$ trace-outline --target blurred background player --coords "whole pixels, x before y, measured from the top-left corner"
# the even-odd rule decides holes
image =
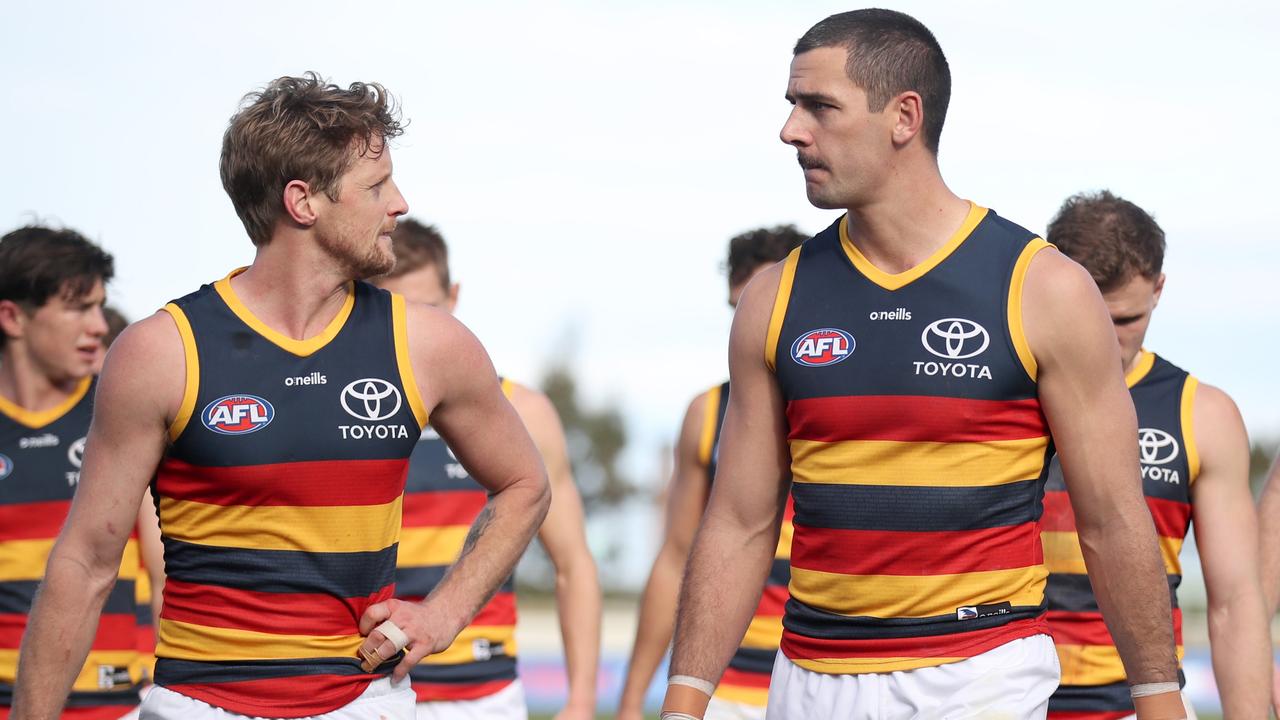
[[[100,367],[104,338],[110,329],[103,315],[105,285],[113,276],[113,257],[73,230],[28,226],[0,237],[0,573],[0,717],[8,717],[14,687],[17,652],[38,583],[42,580],[53,541],[66,518],[78,481],[81,458],[92,412],[94,377]],[[82,720],[107,720],[135,714],[143,668],[136,645],[134,581],[138,578],[138,542],[129,539],[114,588],[107,599],[102,624],[83,667],[76,677],[64,717]],[[154,524],[154,510],[145,504],[138,509],[139,521]]]
[[[1049,226],[1047,239],[1088,271],[1102,292],[1115,328],[1128,385],[1137,413],[1143,491],[1158,534],[1169,585],[1178,655],[1182,656],[1182,618],[1175,594],[1182,575],[1179,554],[1189,527],[1193,527],[1207,589],[1209,634],[1216,682],[1226,717],[1266,717],[1269,696],[1270,646],[1259,577],[1255,515],[1248,480],[1249,446],[1243,420],[1230,396],[1142,347],[1163,287],[1164,232],[1149,214],[1130,202],[1104,191],[1069,197]],[[1061,686],[1050,701],[1049,717],[1064,720],[1109,720],[1134,714],[1124,668],[1092,593],[1060,464],[1054,459],[1046,489],[1042,540],[1048,570],[1048,620],[1062,668]]]
[[[1277,612],[1277,606],[1280,602],[1280,454],[1277,454],[1264,483],[1258,506],[1259,518],[1259,534],[1261,545],[1262,586],[1266,604],[1267,618],[1274,618]],[[1272,696],[1273,709],[1280,717],[1280,664],[1274,668]]]
[[[601,616],[601,596],[595,564],[586,543],[583,506],[571,472],[563,429],[555,409],[546,395],[503,378],[501,386],[524,423],[545,463],[552,490],[552,504],[538,535],[555,569],[555,592],[569,684],[568,703],[556,717],[560,720],[594,719]],[[411,673],[420,719],[476,718],[513,719],[528,717],[524,693],[516,672],[516,601],[513,575],[445,652],[426,657]],[[461,550],[464,534],[485,502],[486,490],[478,485],[431,426],[425,428],[411,457],[404,504],[404,524],[397,561],[397,597],[416,600],[430,593]],[[410,219],[401,221],[393,234],[397,263],[393,272],[376,283],[413,301],[454,313],[460,286],[451,280],[446,242],[435,228]]]
[[[728,401],[729,385],[727,381],[695,397],[687,408],[675,451],[674,472],[668,493],[664,539],[642,594],[635,639],[619,705],[618,720],[642,720],[647,688],[671,641],[681,580],[695,533],[701,521],[715,473],[720,433]],[[743,642],[720,681],[705,718],[764,718],[769,679],[781,636],[781,622],[789,578],[791,508],[789,503],[772,569]],[[730,239],[727,263],[730,307],[736,307],[741,292],[757,273],[782,260],[807,237],[790,225],[747,231]]]

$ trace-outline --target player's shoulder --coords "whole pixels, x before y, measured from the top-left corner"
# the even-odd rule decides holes
[[[1241,416],[1237,405],[1228,393],[1219,387],[1197,380],[1195,384],[1194,411],[1198,427],[1205,427],[1215,425],[1242,424]]]
[[[126,327],[112,344],[108,352],[108,358],[114,357],[119,358],[124,357],[153,360],[174,357],[183,357],[184,337],[188,332],[182,327],[186,319],[163,309]],[[139,371],[147,366],[139,366]]]
[[[429,352],[464,352],[470,348],[479,348],[479,342],[471,331],[451,314],[443,310],[421,303],[417,303],[404,300],[404,318],[405,328],[411,347],[420,347]],[[397,294],[392,293],[392,298],[400,298]]]
[[[547,394],[537,389],[508,378],[503,378],[504,391],[512,405],[527,425],[542,422],[559,422],[559,417],[553,402]]]
[[[1075,300],[1090,299],[1100,299],[1100,293],[1095,282],[1086,269],[1050,245],[1044,245],[1031,259],[1027,269],[1024,290],[1024,297],[1051,301],[1055,306]]]

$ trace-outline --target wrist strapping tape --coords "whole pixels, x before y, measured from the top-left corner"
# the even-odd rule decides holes
[[[672,675],[668,681],[668,685],[681,685],[690,687],[703,693],[709,696],[713,695],[715,690],[715,685],[707,681],[692,676],[682,675]]]
[[[1176,693],[1180,691],[1180,685],[1176,682],[1167,682],[1163,683],[1149,683],[1137,684],[1130,687],[1130,693],[1132,698],[1136,698],[1168,693]]]

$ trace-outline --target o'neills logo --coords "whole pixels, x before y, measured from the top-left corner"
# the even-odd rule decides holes
[[[301,386],[320,385],[327,384],[327,377],[318,371],[316,371],[304,376],[294,376],[285,378],[285,385],[290,387],[297,386]]]
[[[805,333],[796,339],[791,348],[791,354],[794,361],[799,364],[811,367],[819,367],[832,365],[847,359],[857,346],[853,336],[844,330],[833,328],[822,328]]]

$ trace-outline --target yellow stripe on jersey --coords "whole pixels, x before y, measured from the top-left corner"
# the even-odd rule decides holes
[[[866,440],[827,442],[796,440],[790,442],[793,478],[796,482],[851,485],[979,487],[1019,482],[1038,477],[1043,468],[1048,437],[1017,440],[949,443]]]
[[[950,657],[940,656],[927,658],[913,657],[861,658],[821,658],[817,659],[789,658],[796,666],[812,671],[827,674],[843,674],[882,673],[931,667],[966,660],[970,657]]]
[[[764,352],[765,365],[772,371],[776,370],[776,361],[777,347],[793,287],[795,274],[803,245],[792,250],[785,259],[778,289],[775,298],[768,328]]]
[[[791,550],[794,533],[794,527],[792,522],[784,521],[781,527],[778,544],[775,551],[774,559],[785,559],[789,560],[791,556]]]
[[[768,650],[778,650],[783,630],[781,617],[758,616],[753,616],[741,643],[741,647]]]
[[[356,657],[356,652],[363,641],[362,635],[318,636],[278,634],[192,624],[166,619],[162,617],[160,621],[156,654],[162,657],[183,660],[285,660],[327,657]]]
[[[402,506],[402,496],[389,503],[358,506],[258,506],[209,504],[161,497],[160,513],[166,537],[189,543],[237,548],[315,552],[375,552],[393,545],[399,535]]]
[[[348,282],[345,287],[346,297],[337,314],[317,335],[301,340],[290,337],[273,329],[253,314],[240,300],[231,284],[231,279],[245,270],[245,267],[234,270],[222,279],[214,283],[214,289],[225,303],[238,318],[265,339],[289,353],[302,357],[308,357],[322,349],[337,336],[354,309],[355,295],[354,283]]]
[[[893,274],[883,271],[866,258],[853,242],[848,231],[848,215],[843,216],[839,223],[839,232],[841,245],[851,262],[868,280],[886,290],[895,291],[920,278],[936,267],[954,252],[973,231],[986,215],[988,210],[969,201],[970,208],[962,224],[943,246],[922,262],[910,269],[900,273]]]
[[[959,607],[1008,601],[1015,606],[1036,606],[1042,602],[1044,582],[1047,575],[1044,566],[1036,566],[1005,570],[924,576],[848,575],[803,569],[793,566],[791,570],[790,593],[799,602],[834,613],[889,618],[920,618],[954,614]]]
[[[716,429],[718,422],[718,408],[720,400],[721,387],[717,386],[710,389],[706,394],[706,402],[703,413],[703,421],[698,450],[698,463],[709,469],[714,442]]]
[[[172,317],[176,325],[184,348],[185,372],[184,391],[178,412],[168,430],[169,439],[174,442],[183,432],[194,412],[198,393],[200,372],[199,358],[192,328],[183,310],[177,304],[169,303],[162,309]]]
[[[1061,668],[1060,684],[1089,686],[1115,683],[1126,679],[1125,671],[1117,649],[1111,645],[1079,645],[1055,644]],[[1176,646],[1177,657],[1180,663],[1185,654],[1183,645]]]
[[[398,551],[398,567],[411,567],[450,565],[456,561],[470,529],[470,525],[442,526],[404,528],[401,533]]]
[[[435,665],[454,665],[478,661],[474,644],[478,640],[486,640],[493,645],[501,642],[504,655],[513,656],[517,654],[514,626],[508,625],[496,626],[472,625],[466,627],[455,639],[447,649],[438,653],[428,656],[422,660],[420,664]]]
[[[1155,359],[1155,355],[1149,351],[1142,349],[1134,366],[1125,376],[1126,387],[1131,389],[1147,375],[1154,365]]]
[[[508,400],[511,400],[516,387],[516,383],[508,378],[503,377],[500,383],[501,391]]]
[[[411,409],[419,426],[419,430],[425,428],[429,421],[429,414],[421,397],[416,381],[409,352],[406,303],[404,297],[392,292],[391,302],[393,334],[397,364],[402,384]]]
[[[64,400],[54,407],[43,411],[31,411],[11,401],[0,395],[0,414],[7,416],[14,421],[29,428],[41,428],[61,418],[81,401],[87,393],[92,383],[92,377],[86,376],[80,380],[75,389]]]
[[[1022,313],[1022,302],[1026,273],[1033,258],[1039,251],[1052,246],[1041,238],[1033,238],[1023,249],[1016,262],[1011,278],[1009,294],[1007,301],[1007,320],[1011,339],[1017,356],[1031,380],[1037,380],[1038,365],[1025,334]]]
[[[1041,532],[1041,539],[1045,560],[1045,565],[1051,573],[1083,575],[1087,573],[1085,564],[1077,533],[1068,531],[1064,532],[1046,532]],[[1166,574],[1181,575],[1181,568],[1179,554],[1185,538],[1157,536]]]
[[[34,540],[16,540],[0,543],[0,582],[43,580],[49,555],[56,539],[36,539]],[[126,541],[117,577],[123,580],[134,580],[138,572],[138,551],[136,540],[130,539]]]
[[[714,697],[730,702],[749,705],[762,708],[767,706],[768,694],[768,688],[762,688],[728,685],[722,683],[714,690]]]
[[[1198,477],[1200,470],[1200,460],[1194,432],[1194,400],[1198,384],[1198,379],[1188,375],[1185,381],[1181,398],[1180,410],[1182,435],[1184,440],[1186,456],[1190,475],[1189,485]]]

